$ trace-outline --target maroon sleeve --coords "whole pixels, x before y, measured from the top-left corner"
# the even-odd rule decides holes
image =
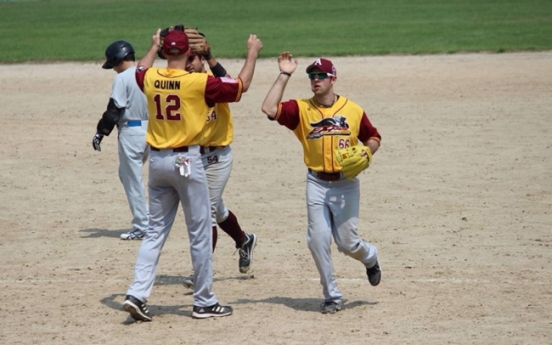
[[[224,103],[237,102],[241,99],[242,89],[242,81],[238,78],[236,79],[224,77],[219,78],[208,75],[207,82],[205,92],[205,100],[207,104],[212,105],[215,103]]]
[[[358,138],[363,143],[372,138],[373,139],[377,140],[379,143],[381,140],[381,136],[377,130],[371,123],[368,118],[365,112],[364,112],[361,120]]]
[[[285,102],[281,102],[278,106],[278,109],[275,120],[280,124],[292,130],[296,129],[299,124],[299,109],[298,104],[296,100],[290,100]]]
[[[145,75],[148,70],[148,68],[142,66],[138,66],[136,69],[135,75],[136,81],[141,91],[144,91],[144,83]]]

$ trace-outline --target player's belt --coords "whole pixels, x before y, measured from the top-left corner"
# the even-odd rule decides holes
[[[139,120],[136,120],[132,121],[128,121],[127,124],[128,127],[134,127],[141,126],[141,121]]]
[[[321,180],[328,181],[337,181],[341,179],[342,178],[342,174],[340,173],[330,173],[313,171],[313,170],[309,168],[308,171],[316,177]]]
[[[211,152],[216,151],[214,150],[224,147],[222,146],[209,146],[207,147],[200,147],[200,154],[210,153]],[[172,147],[172,151],[175,152],[188,152],[189,147],[187,146],[181,146],[183,147],[173,148]],[[155,147],[151,147],[151,150],[156,151],[160,151],[161,149]]]
[[[189,148],[188,146],[181,146],[183,147],[173,148],[167,148],[175,152],[188,152]],[[160,149],[152,146],[151,149],[151,150],[156,151],[160,151],[165,149]]]
[[[205,147],[204,146],[200,147],[200,152],[201,154],[210,153],[218,149],[226,147],[227,146],[209,146]]]

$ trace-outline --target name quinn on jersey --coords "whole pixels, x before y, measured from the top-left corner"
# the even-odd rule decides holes
[[[180,81],[176,80],[155,80],[154,83],[154,87],[158,89],[171,90],[180,90]]]

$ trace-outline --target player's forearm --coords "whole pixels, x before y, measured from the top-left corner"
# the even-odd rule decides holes
[[[157,55],[158,50],[161,46],[160,41],[160,35],[161,29],[157,29],[156,33],[152,36],[152,44],[149,51],[138,61],[138,66],[142,66],[148,68],[152,67],[154,62]]]
[[[378,140],[374,139],[370,138],[372,139],[368,139],[364,144],[369,148],[373,155],[377,151],[380,145],[380,143]]]
[[[275,118],[278,110],[278,106],[281,101],[285,87],[289,78],[290,77],[281,73],[272,87],[269,91],[263,102],[261,109],[267,116],[271,118]]]
[[[208,60],[206,60],[208,64],[208,65],[211,70],[217,66],[218,62],[215,58],[211,56]]]
[[[144,56],[139,60],[137,64],[138,66],[142,66],[148,68],[152,67],[156,57],[157,56],[158,46],[153,46],[152,44],[152,46],[145,56]]]
[[[207,62],[211,71],[215,77],[225,77],[229,76],[227,72],[223,66],[213,57],[211,57]]]
[[[251,84],[254,73],[257,58],[258,54],[256,51],[252,51],[248,51],[246,60],[243,67],[238,76],[242,81],[243,91],[241,92],[245,93],[248,89]]]

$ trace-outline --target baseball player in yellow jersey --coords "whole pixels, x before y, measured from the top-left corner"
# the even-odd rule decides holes
[[[218,102],[235,102],[240,100],[242,93],[247,91],[251,83],[258,54],[263,45],[256,35],[250,35],[247,44],[247,57],[238,78],[217,78],[201,73],[190,73],[185,70],[189,45],[186,33],[175,29],[165,36],[162,47],[163,54],[167,59],[167,68],[152,68],[160,44],[160,28],[152,38],[152,46],[145,56],[139,61],[136,73],[137,84],[147,97],[149,120],[146,139],[151,148],[148,185],[150,218],[149,225],[139,250],[135,268],[134,280],[127,292],[123,307],[135,320],[152,321],[152,316],[145,304],[151,293],[162,248],[171,230],[180,203],[183,207],[190,245],[190,250],[194,274],[194,299],[192,318],[205,318],[231,315],[233,311],[230,306],[221,306],[212,290],[213,279],[212,256],[212,240],[209,193],[200,147],[206,117],[211,107]]]
[[[298,99],[281,102],[285,87],[298,65],[289,52],[283,52],[278,58],[280,73],[276,81],[269,91],[262,105],[262,110],[269,118],[292,130],[303,146],[304,161],[308,169],[307,175],[306,196],[308,216],[307,243],[320,275],[320,281],[323,288],[324,301],[321,305],[321,313],[335,313],[343,308],[343,296],[336,283],[330,249],[332,236],[339,251],[363,263],[370,284],[374,286],[379,284],[381,277],[377,249],[371,244],[362,240],[357,231],[360,195],[358,178],[346,179],[341,172],[341,168],[334,157],[334,149],[357,145],[359,141],[367,146],[373,154],[379,149],[381,137],[360,106],[348,99],[334,92],[333,87],[337,79],[336,68],[330,60],[319,58],[306,68],[314,96],[309,99]]]
[[[246,233],[242,230],[237,218],[226,206],[223,201],[222,196],[225,187],[230,176],[233,162],[233,153],[230,145],[233,140],[233,126],[232,115],[228,103],[218,103],[208,112],[201,145],[203,150],[202,158],[207,177],[210,193],[212,226],[213,232],[213,252],[216,246],[217,238],[217,225],[234,240],[239,253],[238,267],[241,273],[247,273],[251,264],[253,250],[257,241],[256,234]],[[188,72],[208,73],[204,66],[206,61],[209,65],[211,70],[216,77],[230,77],[223,68],[211,54],[208,59],[193,52],[189,54],[186,66]],[[193,280],[186,276],[185,285],[189,287],[193,286]]]

